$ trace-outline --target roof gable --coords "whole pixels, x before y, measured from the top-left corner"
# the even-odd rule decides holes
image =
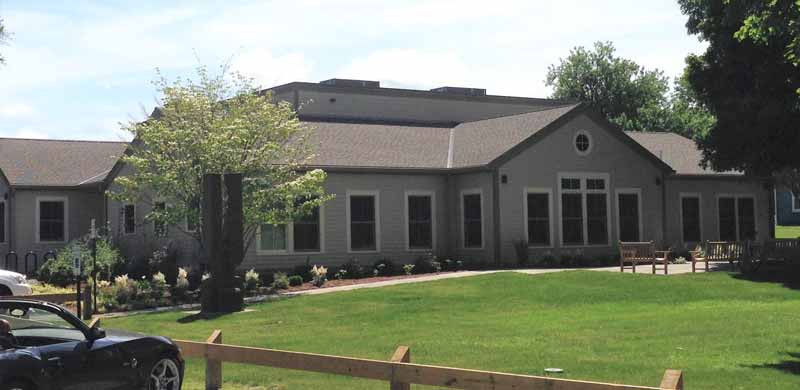
[[[0,167],[11,186],[52,187],[72,187],[96,184],[103,182],[128,146],[126,142],[51,140],[0,138]]]

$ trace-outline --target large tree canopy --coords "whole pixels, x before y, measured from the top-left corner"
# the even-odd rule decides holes
[[[586,102],[597,108],[607,119],[627,130],[665,131],[676,132],[689,137],[705,133],[714,122],[713,118],[696,98],[691,90],[686,87],[687,83],[685,78],[681,77],[676,80],[674,90],[670,90],[669,79],[658,69],[648,70],[631,60],[616,56],[613,44],[609,42],[596,42],[592,51],[582,47],[575,47],[566,59],[561,59],[558,65],[551,65],[548,70],[546,84],[553,87],[552,98],[575,100]]]
[[[270,93],[260,93],[250,79],[224,71],[216,76],[210,76],[204,67],[199,67],[197,81],[179,79],[173,83],[161,77],[154,83],[161,95],[157,114],[147,121],[129,123],[125,127],[134,137],[131,153],[122,160],[131,166],[133,172],[115,179],[121,189],[111,194],[118,199],[129,201],[164,202],[165,208],[155,208],[146,217],[150,220],[170,225],[198,239],[202,239],[199,208],[203,174],[242,173],[243,189],[245,243],[249,246],[261,224],[282,224],[307,214],[329,198],[323,191],[322,184],[327,175],[321,170],[304,171],[304,164],[313,155],[306,138],[310,131],[298,119],[291,105],[285,102],[275,103]],[[186,222],[201,229],[184,229]]]
[[[796,170],[800,165],[800,99],[796,92],[800,85],[800,70],[787,54],[787,48],[796,47],[796,21],[782,23],[795,28],[776,29],[769,26],[780,23],[780,18],[764,18],[764,12],[770,12],[777,1],[747,0],[720,1],[716,0],[679,0],[682,10],[688,16],[687,29],[709,43],[705,53],[687,58],[687,78],[698,99],[717,117],[717,122],[700,142],[706,164],[718,170],[740,170],[752,174],[767,175]]]

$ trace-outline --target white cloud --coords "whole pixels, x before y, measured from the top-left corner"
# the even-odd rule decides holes
[[[31,116],[37,112],[32,106],[22,103],[10,103],[6,104],[0,103],[0,117],[11,118],[26,117]]]
[[[44,131],[32,128],[21,128],[16,130],[9,133],[4,132],[0,132],[0,136],[1,135],[5,137],[16,138],[42,139],[48,139],[51,137]]]
[[[275,57],[267,50],[253,49],[234,56],[231,61],[231,69],[239,72],[248,77],[254,78],[257,83],[263,87],[269,87],[294,81],[310,79],[312,65],[308,59],[301,53],[291,53],[281,56]]]

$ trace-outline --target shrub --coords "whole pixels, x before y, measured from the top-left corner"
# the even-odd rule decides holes
[[[260,284],[260,280],[259,275],[253,268],[245,273],[245,287],[246,291],[251,292],[256,291]]]
[[[302,277],[299,275],[293,275],[288,277],[288,282],[289,286],[301,286],[304,282]]]
[[[75,280],[73,273],[73,249],[77,247],[80,251],[83,268],[83,277],[91,276],[94,262],[91,257],[91,253],[87,239],[78,239],[73,241],[57,252],[56,258],[49,260],[42,265],[37,272],[37,279],[42,282],[62,287],[73,284]],[[117,249],[109,242],[104,239],[97,239],[97,279],[110,279],[119,274],[123,262]]]
[[[185,299],[187,295],[189,288],[190,284],[188,278],[188,274],[187,270],[183,268],[179,268],[175,283],[172,287],[172,294],[174,298],[179,299]]]
[[[153,275],[152,279],[149,284],[151,297],[152,299],[157,300],[163,299],[165,297],[169,287],[166,281],[166,277],[162,272],[158,272]]]
[[[318,266],[314,265],[314,266],[310,271],[312,278],[312,282],[314,286],[319,287],[323,286],[327,279],[327,275],[328,269],[322,266]]]
[[[413,264],[407,264],[403,265],[403,270],[406,276],[407,275],[412,275],[415,265]]]
[[[164,274],[168,284],[174,284],[177,277],[178,270],[177,261],[179,254],[176,246],[171,244],[168,245],[154,251],[148,261],[149,269],[150,272],[156,272]]]
[[[345,272],[345,278],[352,279],[359,279],[368,276],[366,273],[367,272],[357,259],[351,259],[341,267]]]
[[[393,261],[387,258],[383,259],[377,260],[374,264],[374,269],[378,272],[376,272],[375,276],[390,276],[395,275],[400,271]]]
[[[307,259],[305,265],[298,265],[294,267],[291,274],[293,275],[300,276],[304,282],[311,280],[312,276],[310,272],[311,267]]]
[[[678,256],[680,257],[676,257],[674,261],[675,264],[686,264],[687,262],[686,258],[682,256]]]
[[[429,255],[422,256],[415,261],[413,271],[416,274],[420,274],[440,272],[441,270],[441,263],[438,261],[436,256],[431,254],[427,254]]]
[[[114,277],[114,283],[112,289],[112,294],[118,304],[125,304],[135,299],[137,295],[137,286],[136,282],[130,279],[127,274]]]
[[[337,270],[338,271],[334,274],[334,278],[338,280],[342,280],[347,278],[347,271],[343,268],[341,268]]]
[[[273,279],[272,288],[276,290],[288,289],[289,285],[289,281],[286,273],[281,272],[277,272],[273,274]]]

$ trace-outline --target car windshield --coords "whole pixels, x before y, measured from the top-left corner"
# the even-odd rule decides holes
[[[75,329],[74,326],[56,314],[42,309],[31,307],[26,308],[4,308],[0,309],[0,318],[10,322],[12,331],[26,329],[39,329],[43,328],[50,329]]]

